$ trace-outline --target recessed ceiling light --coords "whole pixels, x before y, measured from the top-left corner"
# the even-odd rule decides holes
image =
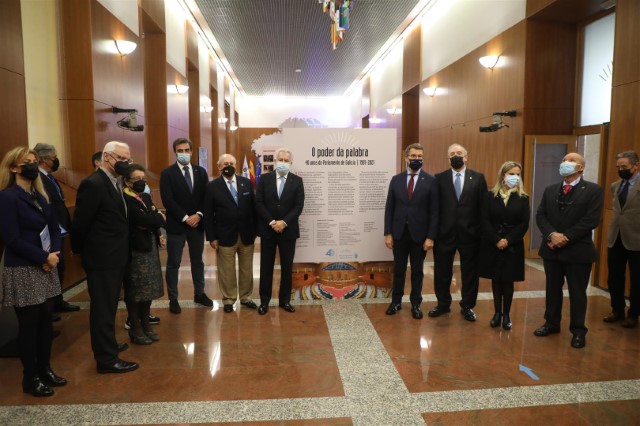
[[[295,69],[296,74],[297,73],[301,73],[302,70],[300,68],[296,68],[298,69]]]

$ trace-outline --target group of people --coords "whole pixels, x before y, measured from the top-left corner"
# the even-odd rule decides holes
[[[96,171],[79,184],[73,221],[66,210],[62,188],[51,174],[60,166],[54,146],[39,143],[33,150],[22,146],[7,152],[0,165],[0,235],[5,245],[1,304],[14,307],[19,324],[19,348],[23,371],[22,390],[35,396],[51,396],[53,387],[66,385],[67,381],[53,372],[50,363],[53,310],[70,311],[79,309],[61,299],[61,284],[63,277],[62,235],[70,231],[72,252],[81,257],[90,297],[90,340],[99,373],[125,373],[137,369],[139,364],[120,359],[119,354],[128,346],[115,340],[115,316],[122,286],[128,314],[126,325],[133,344],[148,345],[161,339],[151,326],[160,320],[150,314],[151,301],[164,295],[159,246],[167,249],[166,279],[170,313],[179,314],[178,279],[184,245],[188,243],[195,303],[210,307],[214,304],[205,292],[203,254],[205,238],[217,254],[218,277],[224,313],[233,312],[236,303],[267,315],[272,294],[275,257],[278,250],[281,269],[278,306],[291,314],[292,267],[305,197],[302,179],[289,171],[294,157],[288,148],[276,150],[274,171],[263,175],[255,190],[252,181],[237,174],[235,156],[223,153],[217,162],[220,176],[210,182],[205,169],[191,162],[193,146],[191,141],[181,137],[172,144],[177,161],[161,173],[160,193],[166,213],[155,207],[149,193],[145,167],[132,162],[128,144],[110,141],[92,161]],[[434,176],[423,171],[423,146],[414,143],[405,149],[406,171],[392,178],[387,196],[384,223],[385,245],[394,252],[393,296],[386,313],[391,316],[401,311],[408,260],[411,265],[411,315],[420,320],[424,261],[427,251],[434,249],[434,287],[438,303],[427,315],[436,318],[451,311],[451,286],[455,253],[459,252],[462,279],[460,308],[465,320],[476,321],[475,307],[480,277],[492,279],[495,313],[489,325],[509,330],[512,326],[510,314],[515,282],[524,280],[524,238],[530,219],[529,197],[523,190],[521,165],[511,160],[501,165],[495,185],[489,191],[483,174],[467,168],[468,151],[457,143],[447,149],[451,168]],[[570,291],[572,347],[585,347],[586,291],[593,262],[598,258],[591,236],[601,217],[603,192],[598,185],[583,180],[584,157],[572,152],[564,157],[559,169],[563,181],[546,188],[535,219],[544,239],[539,251],[546,273],[546,300],[545,323],[534,332],[538,337],[560,332],[563,286],[566,279]],[[607,322],[621,321],[624,327],[637,327],[640,306],[640,223],[637,219],[640,208],[639,161],[637,153],[628,151],[618,154],[616,164],[621,180],[613,184],[613,215],[609,233],[609,279],[612,313],[603,319]],[[253,291],[253,257],[255,236],[261,236],[259,306],[250,298]],[[625,316],[624,284],[627,262],[631,273],[631,305]]]
[[[386,247],[393,250],[394,264],[392,300],[385,314],[393,315],[401,311],[408,260],[411,266],[411,315],[416,319],[424,318],[421,309],[424,260],[428,251],[433,249],[434,265],[434,290],[438,304],[427,313],[434,318],[450,312],[452,299],[450,291],[455,253],[459,253],[461,276],[461,313],[466,321],[476,321],[475,307],[480,277],[491,279],[495,313],[489,323],[491,327],[513,328],[510,313],[514,292],[514,282],[525,280],[525,262],[524,237],[529,227],[530,215],[530,200],[524,190],[521,177],[522,166],[514,161],[507,161],[500,168],[495,185],[489,191],[483,174],[467,168],[468,152],[462,145],[454,144],[447,149],[451,168],[433,176],[423,170],[423,147],[419,144],[411,144],[405,150],[406,171],[394,176],[390,183],[385,208],[384,231]],[[601,187],[584,179],[585,158],[576,153],[568,153],[559,165],[561,181],[546,188],[535,216],[536,224],[543,237],[539,252],[543,262],[546,278],[545,323],[533,332],[541,337],[560,332],[564,282],[568,286],[570,298],[570,315],[571,347],[582,348],[586,345],[587,288],[593,264],[598,258],[593,239],[593,231],[599,224],[603,207],[603,191]],[[616,164],[620,179],[612,185],[613,213],[608,236],[608,282],[613,312],[604,318],[605,323],[621,321],[623,327],[632,328],[637,326],[640,313],[640,203],[638,179],[640,164],[636,151],[626,151],[617,155]],[[631,276],[630,307],[625,316],[625,271],[628,263]]]

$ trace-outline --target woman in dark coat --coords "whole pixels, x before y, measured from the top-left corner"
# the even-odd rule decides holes
[[[165,215],[156,208],[151,199],[150,195],[144,192],[146,184],[145,168],[138,164],[130,164],[128,173],[124,178],[125,187],[124,196],[127,203],[128,214],[130,225],[130,244],[131,258],[124,277],[125,302],[128,310],[130,328],[129,333],[132,344],[148,345],[155,341],[160,340],[158,334],[154,332],[149,323],[149,314],[152,300],[163,296],[163,281],[158,247],[164,247],[165,243],[159,229],[165,225]]]
[[[498,327],[501,323],[503,329],[508,330],[512,328],[510,312],[514,291],[514,281],[524,281],[524,245],[523,238],[528,229],[530,216],[529,196],[524,192],[521,177],[522,166],[518,163],[513,161],[507,161],[501,166],[496,185],[487,194],[481,215],[482,241],[479,262],[479,273],[481,277],[492,279],[492,288],[494,300],[495,313],[490,323],[491,327]]]

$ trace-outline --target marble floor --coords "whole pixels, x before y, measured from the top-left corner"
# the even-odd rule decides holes
[[[62,314],[62,320],[54,325],[62,334],[53,342],[52,368],[70,382],[49,398],[35,398],[20,391],[21,367],[18,358],[0,358],[0,425],[109,424],[187,424],[191,423],[277,425],[457,425],[476,424],[519,425],[640,425],[640,329],[624,329],[618,324],[604,324],[601,319],[610,311],[608,293],[592,287],[589,292],[587,347],[578,351],[570,346],[567,296],[561,333],[541,339],[532,332],[544,322],[544,275],[538,262],[527,262],[527,282],[518,283],[511,316],[514,326],[511,332],[488,327],[493,310],[490,282],[482,279],[477,307],[478,322],[466,322],[457,310],[459,291],[455,283],[453,312],[438,318],[411,319],[408,299],[399,315],[385,316],[388,299],[293,302],[297,313],[291,314],[277,308],[277,299],[266,316],[239,305],[228,315],[221,310],[215,275],[215,253],[206,248],[206,293],[217,300],[212,309],[194,305],[188,262],[181,272],[180,299],[183,310],[180,315],[169,314],[167,297],[154,302],[152,312],[162,319],[156,330],[162,339],[150,346],[131,346],[120,357],[141,363],[138,371],[120,375],[97,375],[90,348],[88,325],[88,294],[83,283],[65,292],[65,298],[82,307],[80,312]],[[434,306],[432,262],[426,259],[423,312]],[[129,340],[123,326],[127,313],[122,305],[117,315],[119,341]],[[259,259],[256,253],[254,299],[258,299],[257,283]]]

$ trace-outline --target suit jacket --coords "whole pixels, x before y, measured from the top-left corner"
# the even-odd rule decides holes
[[[129,223],[125,210],[125,205],[122,194],[116,189],[107,175],[101,168],[82,181],[78,189],[74,214],[71,227],[72,252],[82,255],[82,264],[85,270],[102,270],[124,268],[129,261]]]
[[[167,214],[167,219],[166,228],[168,233],[177,234],[183,234],[190,227],[181,220],[186,216],[190,216],[198,212],[204,213],[204,201],[206,186],[209,181],[207,171],[203,168],[197,165],[191,164],[193,171],[193,192],[189,191],[182,168],[175,163],[163,170],[160,179],[160,190],[161,198]],[[198,226],[198,230],[203,230],[202,220]]]
[[[62,243],[58,223],[52,206],[39,193],[35,194],[38,203],[42,208],[42,212],[36,206],[30,195],[16,184],[0,192],[0,235],[5,245],[5,254],[4,265],[9,267],[14,266],[39,266],[45,263],[50,252],[61,251]],[[51,242],[50,251],[45,251],[42,246],[40,234],[46,226],[48,226]]]
[[[65,203],[64,194],[62,188],[58,186],[44,173],[40,172],[40,176],[50,201],[54,209],[58,222],[65,230],[69,231],[70,224],[71,222],[70,215]]]
[[[486,180],[483,174],[467,168],[465,172],[463,189],[459,201],[456,197],[451,168],[435,175],[439,187],[440,201],[440,212],[438,244],[450,248],[459,245],[473,245],[479,243],[481,234],[480,225],[480,217],[482,206],[487,190]]]
[[[206,236],[208,241],[218,240],[220,246],[232,246],[236,244],[239,235],[244,245],[253,244],[256,236],[255,209],[255,196],[252,182],[248,179],[236,174],[236,184],[238,195],[238,204],[234,201],[225,177],[221,176],[208,183],[206,189],[204,208],[204,217]]]
[[[408,175],[406,171],[394,176],[390,183],[385,207],[384,228],[384,235],[392,234],[394,239],[399,240],[402,236],[405,224],[407,225],[413,241],[421,244],[428,238],[435,241],[437,237],[439,218],[439,195],[438,186],[434,176],[420,170],[418,176],[414,177],[415,187],[411,200],[408,199]]]
[[[524,252],[524,243],[523,239],[529,227],[530,214],[529,197],[525,196],[519,197],[516,192],[510,195],[506,206],[500,195],[496,196],[491,192],[487,192],[481,215],[482,242],[479,258],[479,276],[486,278],[500,278],[505,281],[523,281],[525,269]],[[500,250],[495,246],[502,238],[506,238],[508,245],[507,249]]]
[[[298,219],[303,210],[305,197],[302,178],[290,172],[287,177],[281,198],[278,198],[277,189],[277,172],[271,172],[261,176],[256,193],[257,229],[258,235],[262,238],[274,238],[276,234],[269,224],[272,220],[284,220],[287,225],[280,237],[283,239],[297,239],[300,235]]]
[[[592,232],[599,224],[603,206],[603,192],[601,187],[596,184],[582,180],[573,188],[564,211],[559,210],[561,205],[558,200],[563,182],[550,185],[545,190],[536,214],[536,223],[542,234],[542,242],[538,253],[543,259],[571,263],[592,263],[598,259],[598,255],[592,239]],[[563,247],[552,250],[547,246],[547,238],[553,232],[559,232],[565,234],[569,240],[568,244]]]
[[[618,196],[618,191],[622,181],[617,181],[611,185],[613,196],[613,215],[609,227],[607,242],[608,247],[613,247],[618,236],[620,234],[623,246],[628,250],[635,251],[640,251],[640,180],[637,180],[634,186],[630,190],[625,205],[621,208]]]
[[[143,193],[140,196],[144,203],[132,196],[125,194],[125,199],[127,203],[127,210],[130,227],[130,250],[138,252],[150,252],[152,249],[153,238],[154,233],[159,239],[160,234],[159,229],[165,225],[165,220],[155,207],[149,194]]]

